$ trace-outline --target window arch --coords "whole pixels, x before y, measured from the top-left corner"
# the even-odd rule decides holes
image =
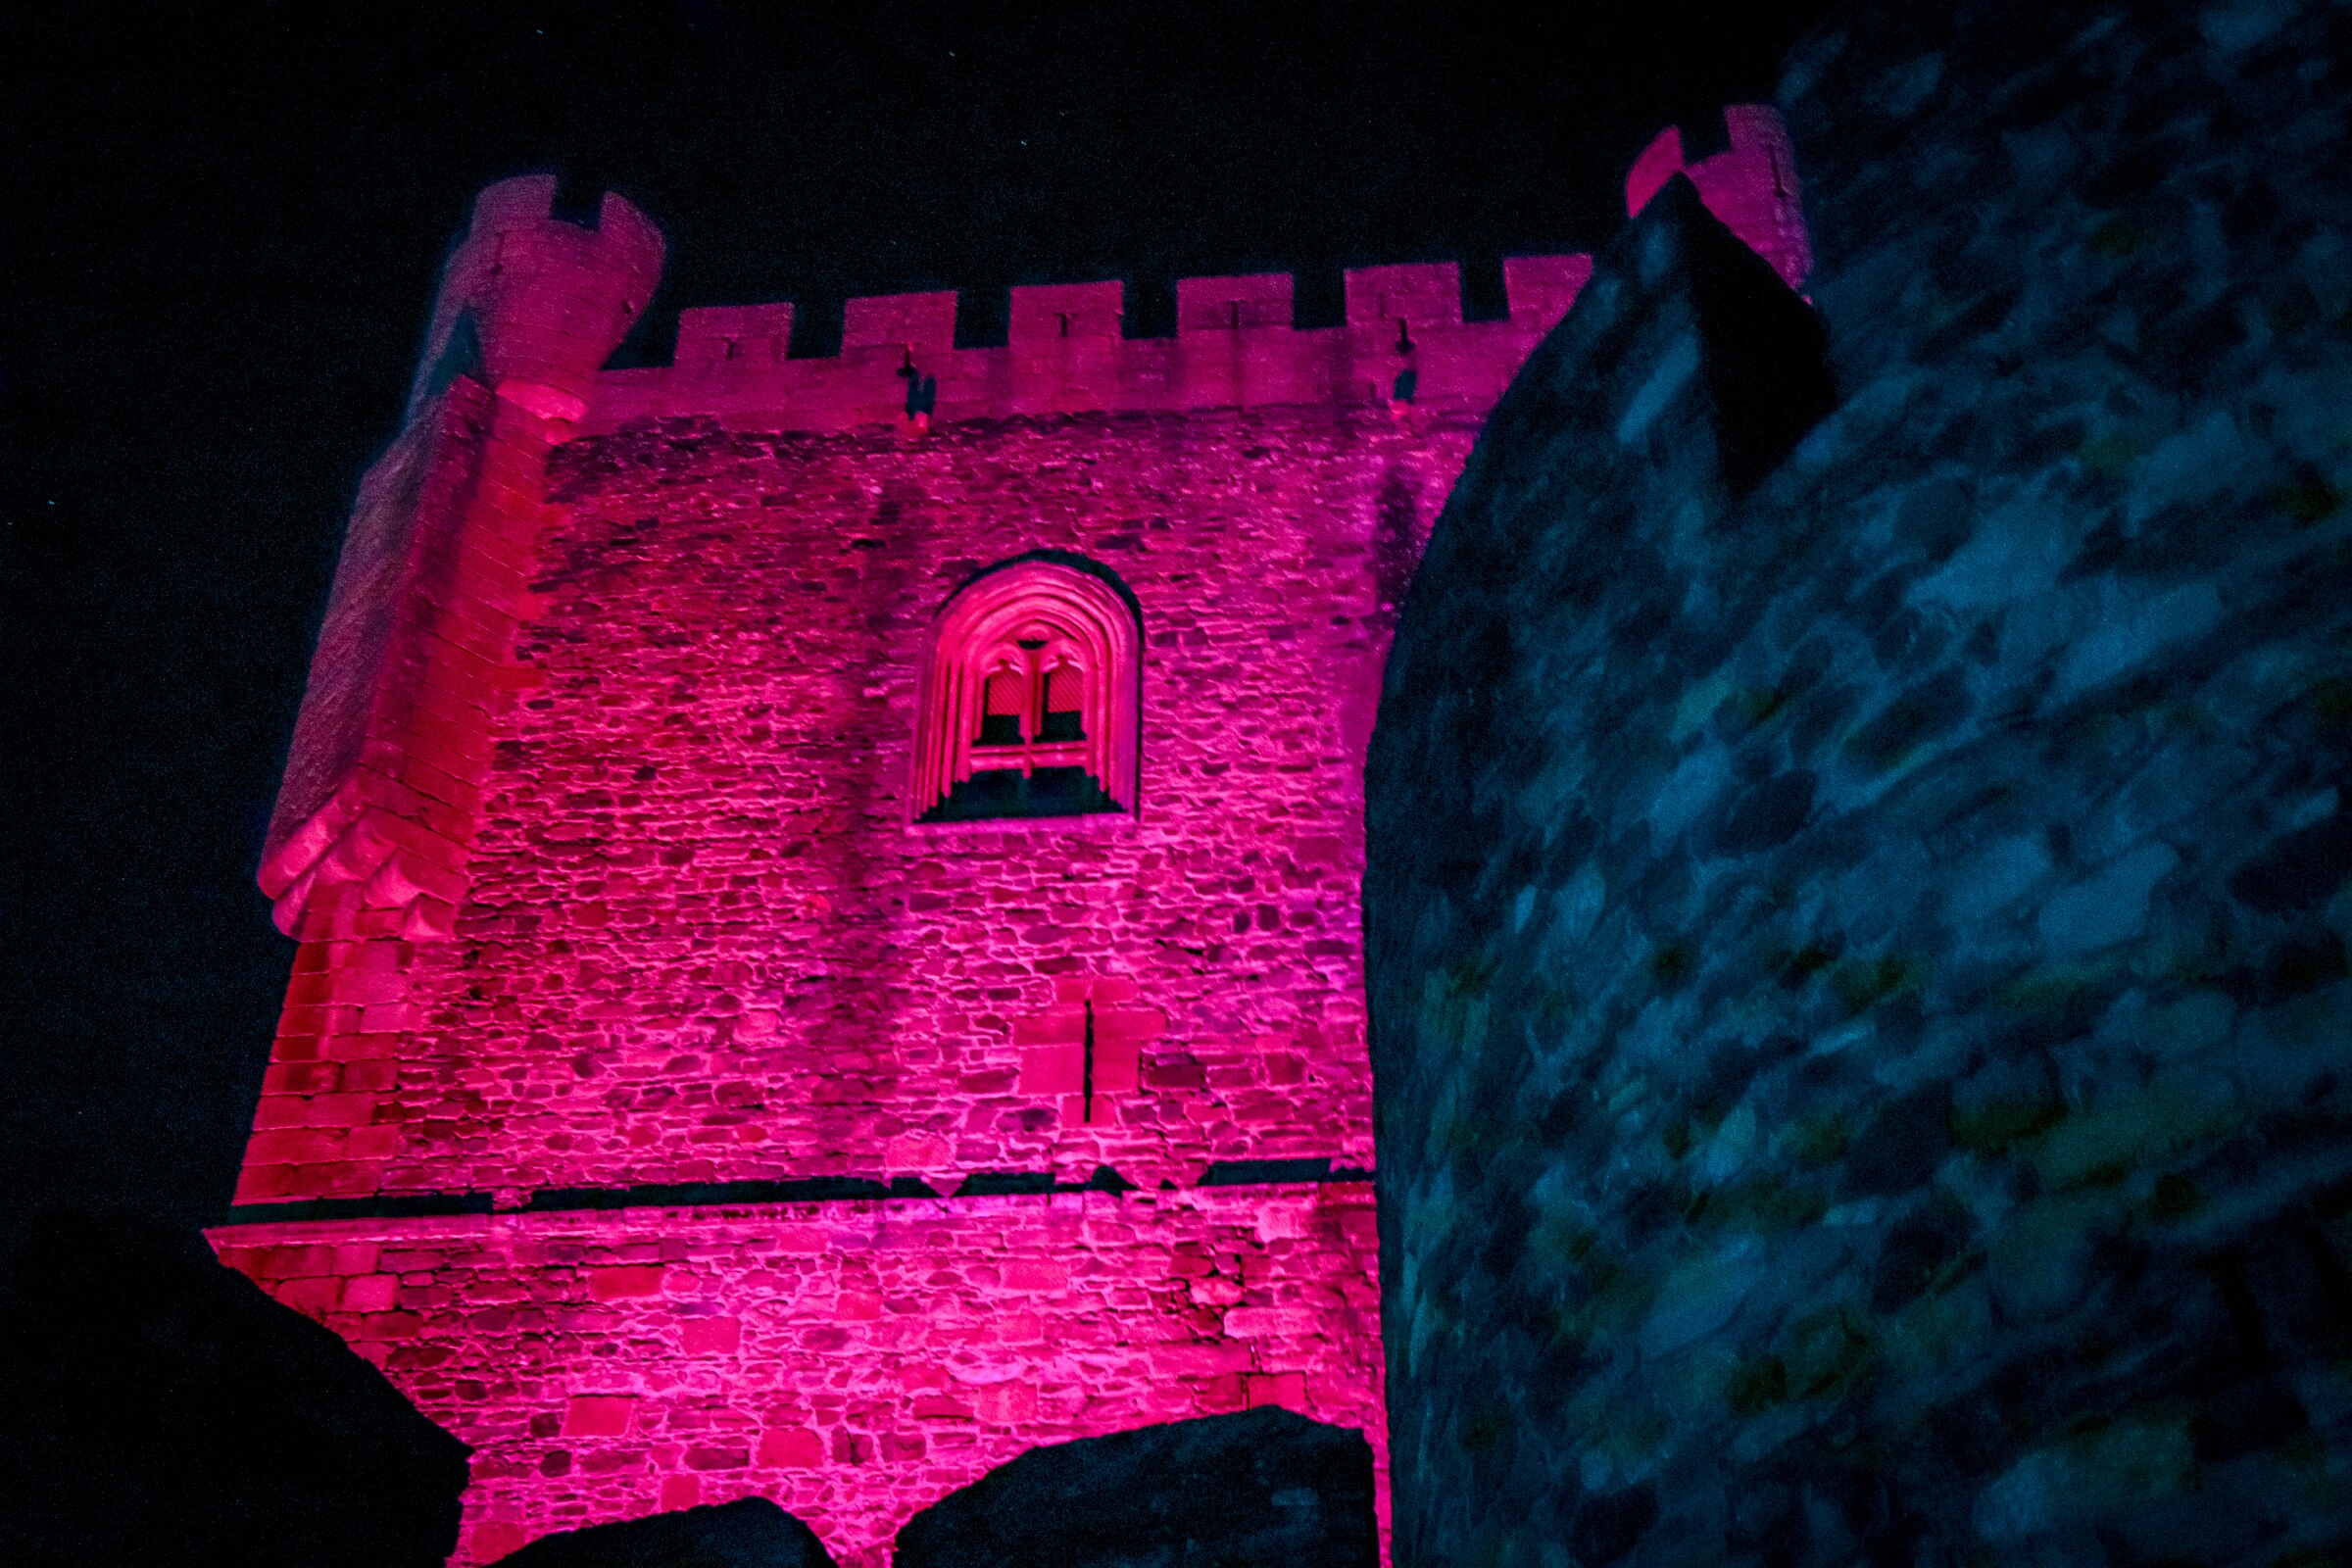
[[[1032,556],[994,568],[958,592],[937,618],[923,674],[911,796],[915,819],[936,822],[1134,810],[1139,763],[1140,625],[1131,598],[1107,571],[1089,563]]]

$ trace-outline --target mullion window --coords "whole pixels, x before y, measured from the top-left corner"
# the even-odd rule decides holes
[[[1025,671],[1002,668],[986,676],[982,715],[976,744],[988,746],[1020,746],[1026,738],[1032,707],[1029,697],[1030,681]]]
[[[1041,684],[1042,713],[1038,734],[1040,742],[1072,742],[1084,740],[1083,719],[1083,687],[1080,672],[1075,666],[1063,663],[1047,672]]]

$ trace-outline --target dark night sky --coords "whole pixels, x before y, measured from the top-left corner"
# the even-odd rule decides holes
[[[576,1],[554,5],[31,6],[1,24],[12,286],[0,327],[0,683],[8,855],[0,866],[0,1054],[12,1085],[0,1147],[12,1218],[56,1201],[124,1202],[177,1221],[216,1221],[225,1209],[293,947],[275,934],[251,877],[354,484],[393,430],[439,265],[480,184],[533,169],[562,173],[567,202],[618,188],[666,230],[671,268],[628,358],[664,361],[678,306],[794,299],[821,324],[847,294],[1126,276],[1132,328],[1152,329],[1173,276],[1276,269],[1299,272],[1303,325],[1337,318],[1342,266],[1459,258],[1478,301],[1499,305],[1499,256],[1597,248],[1619,223],[1622,171],[1658,126],[1770,93],[1777,62],[1827,0],[1645,0],[1513,8],[1227,5],[759,7],[736,0],[635,6]]]

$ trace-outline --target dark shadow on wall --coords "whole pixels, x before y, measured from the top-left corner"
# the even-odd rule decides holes
[[[248,1279],[217,1263],[200,1236],[115,1213],[63,1212],[32,1224],[6,1260],[0,1333],[0,1557],[29,1565],[238,1565],[242,1568],[438,1568],[457,1544],[468,1449],[418,1413],[383,1377],[329,1331],[271,1299]]]
[[[832,1568],[832,1560],[813,1532],[803,1522],[767,1499],[753,1497],[543,1537],[500,1560],[501,1568]]]
[[[1420,501],[1411,475],[1399,465],[1392,465],[1382,476],[1376,499],[1372,568],[1374,612],[1367,619],[1384,635],[1393,632],[1421,552],[1419,516]]]
[[[1371,1451],[1362,1435],[1270,1406],[1035,1448],[914,1516],[896,1538],[893,1568],[1376,1568],[1378,1553]]]
[[[983,769],[956,783],[946,799],[919,818],[926,823],[1010,818],[1053,817],[1120,812],[1124,809],[1090,773],[1078,766],[1037,767],[1025,775],[1017,769]]]

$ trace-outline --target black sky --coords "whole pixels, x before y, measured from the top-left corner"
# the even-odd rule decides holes
[[[1396,8],[1362,5],[757,6],[738,0],[542,5],[31,6],[0,23],[10,214],[0,329],[0,721],[9,855],[0,867],[0,1054],[8,1074],[0,1160],[11,1215],[82,1199],[206,1223],[226,1207],[291,955],[251,879],[350,498],[361,468],[392,435],[439,265],[480,184],[534,169],[560,172],[568,202],[618,188],[668,234],[670,272],[626,359],[663,361],[678,307],[796,299],[820,339],[846,294],[1127,276],[1132,327],[1152,328],[1173,276],[1293,270],[1308,325],[1337,317],[1342,266],[1458,258],[1478,302],[1497,306],[1501,255],[1597,248],[1619,224],[1622,171],[1657,127],[1770,93],[1778,61],[1828,0]]]

